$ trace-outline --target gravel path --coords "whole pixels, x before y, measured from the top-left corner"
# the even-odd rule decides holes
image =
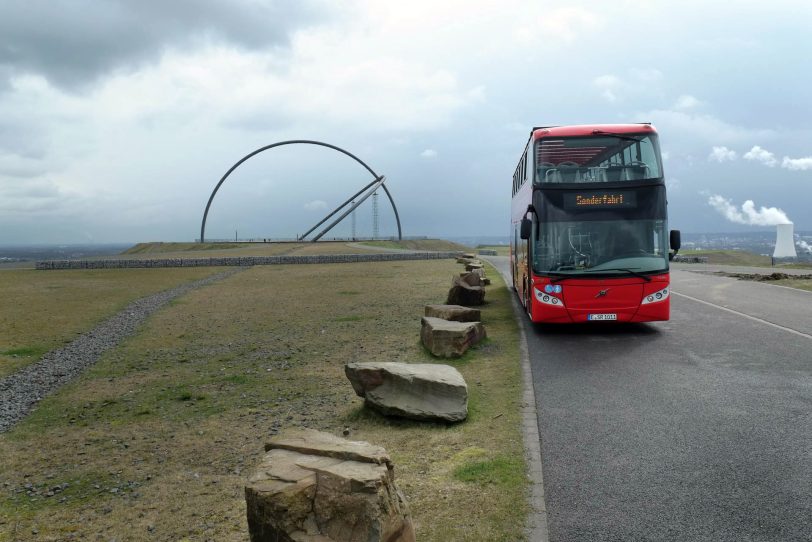
[[[242,269],[231,269],[200,280],[181,285],[134,301],[121,311],[63,347],[46,353],[40,360],[0,380],[0,432],[5,432],[29,413],[39,401],[76,377],[87,367],[97,362],[103,353],[116,346],[123,340],[134,333],[149,316],[173,299],[190,291],[223,279],[236,273]]]

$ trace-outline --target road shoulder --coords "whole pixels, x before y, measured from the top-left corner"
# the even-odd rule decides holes
[[[522,404],[521,410],[522,418],[522,429],[526,460],[528,467],[529,493],[529,502],[531,510],[527,524],[527,539],[532,542],[548,542],[549,538],[541,456],[541,443],[535,392],[529,355],[524,316],[516,296],[510,296],[520,334],[520,350],[523,381]],[[506,259],[504,257],[487,257],[485,258],[502,276],[508,289],[511,279],[498,264],[498,258]]]

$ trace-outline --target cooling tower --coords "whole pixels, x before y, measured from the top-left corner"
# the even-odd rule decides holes
[[[778,224],[777,227],[775,248],[773,256],[775,258],[788,258],[786,257],[796,258],[797,256],[795,248],[793,232],[794,227],[792,223],[786,224]]]

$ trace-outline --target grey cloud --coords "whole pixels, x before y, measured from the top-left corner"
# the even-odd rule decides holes
[[[38,177],[48,172],[47,165],[41,162],[22,160],[15,156],[4,155],[0,154],[0,181],[3,178],[11,178],[22,179]]]
[[[12,155],[24,160],[41,160],[45,155],[43,148],[44,143],[40,131],[33,126],[31,122],[26,123],[22,119],[12,118],[0,119],[0,157],[7,155]]]
[[[27,0],[23,2],[5,2],[0,19],[0,90],[7,85],[9,74],[31,72],[43,75],[53,83],[65,88],[75,88],[91,82],[111,71],[129,68],[155,59],[165,48],[190,46],[202,40],[224,41],[243,48],[253,49],[285,45],[292,31],[298,27],[316,22],[323,16],[308,1],[286,2],[270,0],[108,0],[101,2],[93,0]]]
[[[33,121],[28,123],[15,118],[0,119],[0,183],[5,178],[23,179],[37,177],[47,172],[52,164],[47,164],[45,148],[47,144],[43,134]]]
[[[232,129],[251,131],[263,131],[276,130],[288,126],[295,120],[294,115],[280,107],[274,110],[270,108],[262,110],[239,113],[223,120],[223,125]]]
[[[49,180],[42,180],[36,179],[24,181],[17,180],[5,183],[0,176],[0,212],[7,215],[33,214],[59,212],[74,204],[74,197],[61,191],[55,183]]]

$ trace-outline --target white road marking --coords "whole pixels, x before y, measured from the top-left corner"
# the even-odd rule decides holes
[[[676,292],[672,290],[672,294],[692,300],[739,316],[767,325],[777,328],[808,339],[812,340],[812,335],[808,334],[756,317],[719,305],[684,294]]]

